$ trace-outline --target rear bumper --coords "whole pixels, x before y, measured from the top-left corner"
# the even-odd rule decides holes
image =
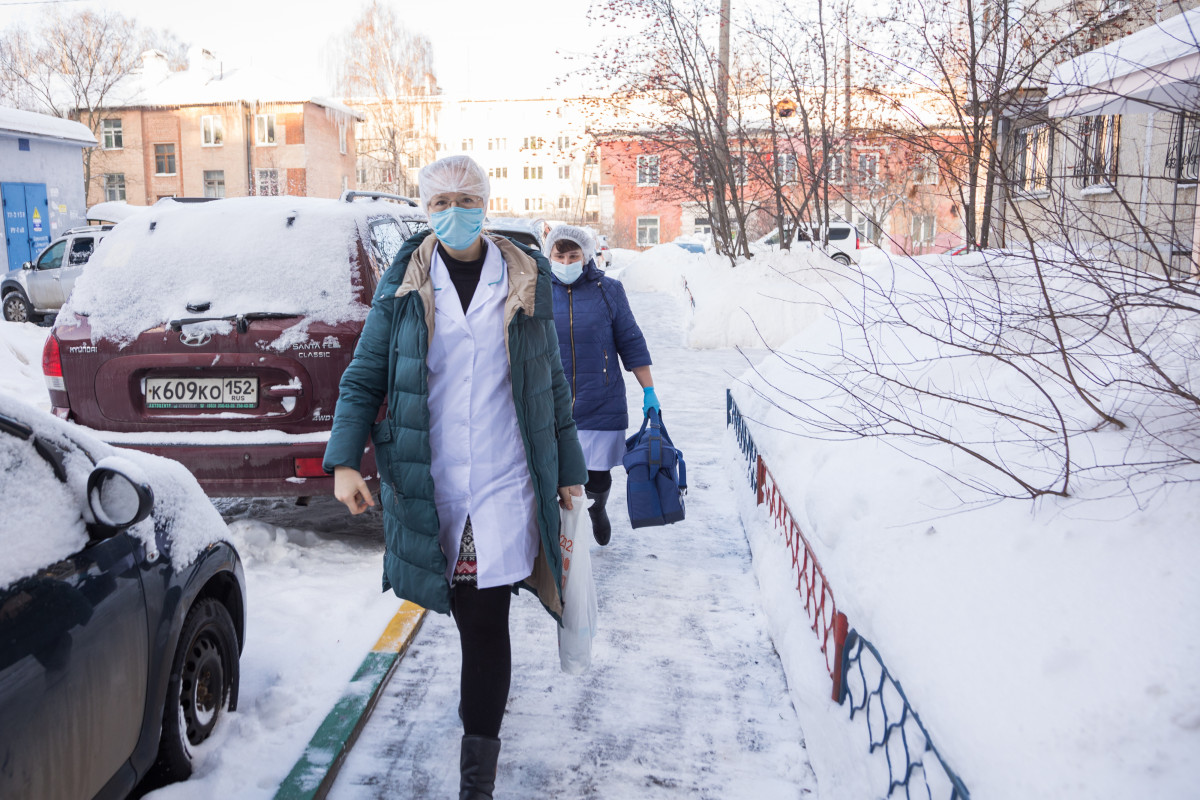
[[[148,443],[117,440],[109,444],[162,456],[180,462],[191,472],[205,492],[211,497],[283,497],[333,495],[333,476],[301,478],[297,476],[296,459],[322,459],[325,451],[325,441],[276,443],[250,442],[242,444]],[[361,471],[370,486],[375,487],[378,481],[373,449],[369,445],[362,460]]]

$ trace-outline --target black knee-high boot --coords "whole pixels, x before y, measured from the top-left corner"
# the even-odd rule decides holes
[[[606,512],[605,508],[611,489],[607,489],[602,492],[586,492],[586,496],[595,501],[587,508],[591,519],[594,537],[598,544],[602,546],[609,544],[611,536],[611,524]]]
[[[460,763],[460,791],[459,800],[492,800],[494,791],[498,759],[501,743],[499,738],[475,735],[464,735],[462,739]]]

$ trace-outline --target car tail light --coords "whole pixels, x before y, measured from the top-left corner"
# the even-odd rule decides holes
[[[48,390],[66,392],[60,353],[60,346],[56,337],[52,333],[46,340],[43,351],[42,369]]]
[[[327,477],[322,465],[323,458],[296,458],[294,461],[295,476],[299,478],[314,478]]]
[[[857,233],[856,234],[856,250],[861,249],[861,239]]]

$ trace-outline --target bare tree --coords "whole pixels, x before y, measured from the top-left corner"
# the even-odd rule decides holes
[[[429,38],[406,29],[392,6],[372,0],[352,27],[335,41],[336,84],[339,94],[364,116],[356,137],[360,174],[365,173],[365,183],[360,187],[411,195],[416,191],[415,175],[410,172],[436,158],[437,104],[433,99],[439,93],[432,65],[432,47]]]
[[[32,30],[19,26],[8,29],[0,41],[0,101],[21,108],[79,120],[95,134],[99,132],[103,109],[118,97],[124,81],[141,66],[140,54],[150,46],[164,45],[175,67],[185,65],[186,46],[168,31],[149,31],[139,28],[135,21],[116,12],[86,10],[69,15],[53,12],[42,27]],[[90,187],[92,150],[84,149],[85,180]]]

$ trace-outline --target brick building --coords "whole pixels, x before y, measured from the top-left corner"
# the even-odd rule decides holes
[[[335,197],[355,184],[355,153],[353,127],[358,115],[337,101],[307,96],[274,78],[244,69],[226,72],[210,53],[194,53],[187,71],[170,72],[162,55],[152,50],[143,55],[143,68],[123,89],[124,100],[105,109],[98,134],[99,147],[92,156],[87,196],[89,205],[106,200],[123,200],[135,205],[149,205],[164,197],[272,195]]]

